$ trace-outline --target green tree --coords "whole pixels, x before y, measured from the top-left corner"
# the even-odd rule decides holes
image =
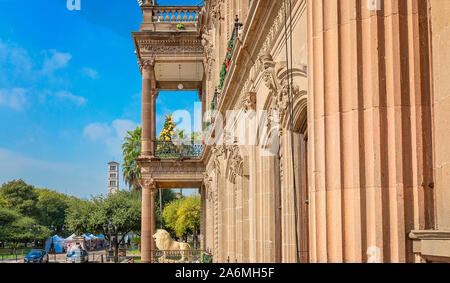
[[[119,245],[122,244],[126,235],[131,232],[135,232],[140,233],[141,219],[141,197],[139,192],[129,191],[120,191],[116,194],[105,197],[101,196],[96,197],[92,200],[94,207],[94,209],[90,217],[90,222],[89,229],[94,233],[100,233],[104,235],[107,240],[111,241],[110,234],[117,239],[119,234],[122,236],[120,241],[114,241],[114,249],[116,258],[117,258]],[[107,227],[109,223],[112,230]]]
[[[80,235],[86,232],[91,230],[92,221],[91,220],[95,209],[95,205],[91,201],[83,200],[75,198],[71,198],[68,207],[66,211],[66,217],[65,221],[68,231],[72,232],[78,235]]]
[[[8,204],[6,200],[0,196],[0,208],[6,208]]]
[[[188,197],[182,199],[181,205],[177,213],[178,214],[177,225],[180,229],[184,230],[184,234],[190,231],[193,233],[194,249],[198,247],[198,236],[200,228],[201,210],[201,202],[200,197]]]
[[[136,127],[135,131],[128,131],[127,135],[124,139],[124,143],[122,144],[123,158],[124,159],[122,167],[122,171],[125,182],[131,189],[132,186],[134,190],[139,190],[140,186],[138,181],[141,177],[140,169],[135,160],[138,158],[141,153],[141,127]]]
[[[22,180],[14,180],[4,184],[0,188],[0,196],[6,203],[4,207],[16,210],[21,214],[25,216],[32,217],[37,217],[37,211],[36,206],[38,199],[38,195],[33,186],[27,184]]]
[[[4,207],[0,207],[0,241],[10,241],[14,236],[14,230],[12,226],[12,225],[18,218],[22,217],[18,212]]]
[[[51,227],[53,228],[52,232],[66,237],[66,232],[63,228],[65,223],[66,211],[69,206],[69,198],[65,195],[52,190],[44,189],[37,189],[38,199],[36,207],[38,212],[38,220],[40,224],[50,228]]]
[[[23,216],[15,210],[10,209],[6,208],[0,208],[0,241],[7,241],[11,243],[27,243],[31,241],[40,241],[42,244],[44,240],[50,236],[50,231],[44,226],[39,225],[35,220],[29,217]]]
[[[198,239],[198,234],[200,227],[200,218],[201,212],[200,197],[185,197],[187,198],[178,199],[167,205],[163,212],[163,216],[167,227],[171,228],[175,233],[177,237],[180,237],[192,233],[194,237],[194,248],[197,247]]]
[[[176,237],[180,237],[184,234],[179,232],[181,231],[177,228],[177,224],[178,215],[177,213],[181,205],[182,199],[177,199],[167,204],[163,211],[163,217],[165,225],[166,230],[167,230]]]

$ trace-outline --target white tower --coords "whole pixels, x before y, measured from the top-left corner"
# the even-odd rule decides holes
[[[119,163],[115,162],[109,162],[108,165],[108,195],[116,194],[119,190]]]

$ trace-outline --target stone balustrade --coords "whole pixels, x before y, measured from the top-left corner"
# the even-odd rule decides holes
[[[198,20],[198,16],[200,9],[198,6],[153,6],[153,15],[152,20],[153,22],[176,23],[196,23]]]
[[[147,4],[140,5],[143,13],[143,21],[141,25],[141,30],[161,31],[163,32],[170,31],[194,31],[198,32],[198,24],[200,16],[201,6],[166,6],[154,5],[146,3]]]

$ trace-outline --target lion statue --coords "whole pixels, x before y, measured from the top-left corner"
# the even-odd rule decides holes
[[[156,246],[160,251],[163,251],[164,255],[158,260],[161,262],[167,262],[171,263],[180,262],[185,262],[186,258],[191,262],[191,258],[189,254],[189,250],[192,249],[188,243],[181,242],[177,242],[172,239],[170,235],[167,231],[163,229],[159,229],[153,236],[154,240],[155,240]],[[180,251],[182,258],[178,261],[172,261],[167,259],[167,251]]]

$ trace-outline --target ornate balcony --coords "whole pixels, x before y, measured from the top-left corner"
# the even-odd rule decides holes
[[[141,5],[141,7],[143,14],[143,21],[141,27],[141,31],[146,30],[162,32],[187,32],[191,31],[198,32],[198,25],[200,17],[201,6],[167,6],[153,5],[153,1],[149,1],[147,0],[146,3]]]
[[[156,157],[163,159],[179,159],[198,158],[201,156],[203,148],[201,141],[154,141],[155,154],[155,158]]]

